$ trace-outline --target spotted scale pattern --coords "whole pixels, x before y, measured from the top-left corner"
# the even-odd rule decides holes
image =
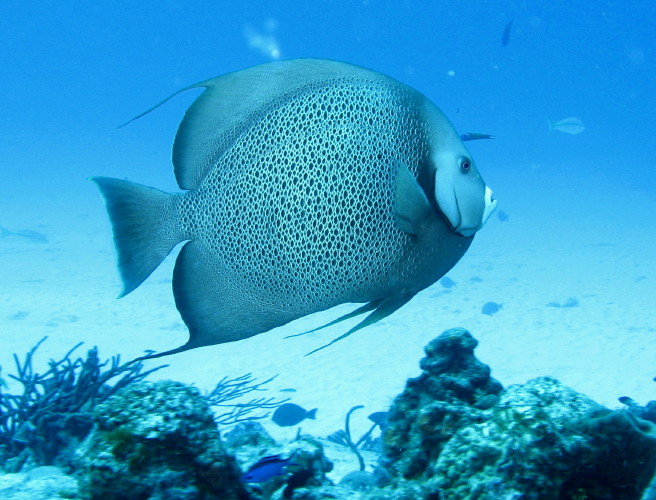
[[[259,118],[231,134],[234,140],[197,188],[183,196],[178,210],[183,232],[190,239],[200,239],[225,268],[225,275],[241,282],[245,297],[257,296],[263,307],[298,315],[346,302],[371,301],[372,290],[379,290],[382,298],[393,285],[392,274],[402,281],[417,270],[412,258],[406,268],[398,268],[411,237],[399,230],[395,223],[393,207],[396,160],[402,160],[414,174],[428,155],[426,126],[420,115],[415,96],[400,86],[337,79],[312,86],[271,102]]]

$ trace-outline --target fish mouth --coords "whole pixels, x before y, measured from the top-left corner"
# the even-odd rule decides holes
[[[469,227],[463,227],[459,226],[455,228],[455,231],[465,237],[473,236],[476,232],[482,228],[493,213],[496,210],[498,202],[493,196],[493,192],[486,184],[485,188],[484,199],[484,210],[479,224]]]
[[[481,226],[479,227],[483,227],[492,214],[494,213],[497,207],[498,201],[494,198],[492,190],[486,184],[485,191],[485,209],[482,217]]]

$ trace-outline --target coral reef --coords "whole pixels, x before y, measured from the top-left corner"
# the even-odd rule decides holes
[[[491,377],[489,367],[477,360],[473,353],[478,342],[465,329],[453,329],[445,332],[428,344],[425,349],[426,357],[421,360],[420,367],[425,371],[420,376],[407,381],[405,392],[397,397],[389,410],[387,427],[384,436],[385,451],[382,464],[392,475],[410,479],[420,479],[432,476],[431,464],[437,459],[443,447],[453,436],[457,430],[468,424],[486,420],[484,411],[498,403],[502,385]]]
[[[350,435],[350,418],[360,405],[347,412],[345,428],[321,440],[299,433],[291,442],[277,443],[251,413],[254,409],[268,409],[276,400],[258,397],[240,408],[232,396],[263,389],[249,374],[235,379],[221,379],[211,397],[201,395],[197,389],[174,381],[146,382],[138,365],[120,365],[116,358],[106,370],[93,349],[85,359],[71,360],[71,350],[62,361],[50,363],[50,369],[44,376],[33,373],[30,362],[35,348],[28,354],[15,379],[23,383],[25,397],[0,393],[0,440],[7,464],[17,464],[16,449],[23,458],[21,473],[0,475],[0,498],[67,498],[121,500],[285,500],[343,499],[358,500],[495,500],[500,499],[653,500],[656,496],[656,425],[640,417],[652,414],[627,398],[622,398],[629,408],[611,411],[547,376],[503,389],[473,353],[478,342],[464,329],[451,329],[430,342],[421,361],[422,374],[407,381],[404,392],[395,398],[383,426],[375,417],[373,427],[355,442]],[[358,464],[336,486],[326,477],[334,465],[325,455],[324,444],[335,452],[345,446],[356,454]],[[86,437],[80,445],[81,433],[71,436],[60,430],[49,448],[33,437],[52,434],[48,414],[65,423],[81,414],[86,415]],[[377,468],[368,470],[375,452],[369,449],[366,464],[361,456],[374,428],[381,425],[383,448]],[[237,424],[221,437],[211,403],[235,407],[223,417]],[[34,467],[44,457],[66,462],[75,479],[57,467]],[[120,374],[119,384],[108,386],[109,374]],[[32,438],[21,444],[24,422]],[[26,419],[17,409],[30,410]]]
[[[77,344],[59,360],[48,360],[48,370],[42,373],[37,372],[33,365],[34,354],[46,338],[42,338],[25,356],[23,362],[14,354],[16,373],[7,376],[20,384],[22,390],[17,394],[9,392],[6,382],[0,377],[0,468],[10,473],[37,466],[56,465],[70,471],[72,455],[77,447],[91,431],[95,406],[129,385],[142,380],[152,373],[167,366],[163,365],[144,371],[141,361],[121,363],[119,355],[101,362],[96,348],[89,350],[85,358],[73,358],[73,354],[82,344]],[[234,402],[252,392],[263,391],[266,384],[272,381],[275,376],[260,383],[250,373],[234,378],[223,377],[205,397],[209,405],[225,411],[216,415],[216,424],[227,425],[239,422],[266,418],[270,413],[266,411],[256,414],[256,410],[267,410],[275,408],[288,400],[262,397],[243,402]]]
[[[258,383],[250,372],[246,374],[235,378],[223,377],[217,384],[214,389],[205,396],[211,406],[219,408],[231,408],[231,410],[217,415],[214,420],[220,425],[229,425],[246,421],[263,419],[269,416],[270,412],[261,413],[253,415],[253,411],[274,409],[291,399],[289,398],[279,400],[275,398],[255,398],[245,403],[229,403],[252,392],[263,391],[262,387],[275,379],[277,375]]]
[[[21,384],[23,392],[15,394],[0,391],[0,464],[6,472],[17,472],[27,463],[31,465],[57,465],[68,468],[71,454],[91,429],[93,408],[123,388],[144,378],[165,365],[142,372],[142,363],[129,363],[121,364],[119,355],[101,363],[95,348],[88,351],[86,358],[72,359],[73,352],[82,344],[75,345],[60,361],[50,360],[48,370],[41,374],[34,371],[32,361],[35,352],[46,338],[42,338],[27,354],[23,362],[14,354],[17,374],[8,376]]]
[[[638,498],[653,474],[656,455],[656,428],[624,411],[608,410],[550,378],[539,378],[522,385],[510,386],[503,395],[500,403],[490,411],[488,421],[464,427],[446,444],[433,468],[434,479],[432,483],[440,489],[444,500],[463,498]]]
[[[389,425],[384,436],[385,452],[381,463],[392,475],[391,496],[451,500],[466,498],[479,499],[554,499],[567,498],[596,499],[638,499],[656,470],[656,427],[625,410],[611,411],[551,378],[538,378],[521,385],[514,385],[502,392],[499,383],[490,378],[489,369],[474,358],[473,352],[476,342],[465,329],[453,329],[445,332],[426,347],[427,357],[420,362],[424,372],[420,377],[409,380],[403,393],[397,397],[390,411]]]
[[[90,498],[117,499],[177,498],[182,499],[218,498],[225,499],[244,499],[249,498],[239,481],[239,472],[234,459],[224,451],[212,413],[207,402],[195,388],[173,381],[134,383],[96,407],[94,414],[96,427],[78,451],[76,459],[82,492]]]
[[[371,435],[375,428],[379,426],[379,423],[374,423],[367,432],[360,437],[355,443],[352,439],[350,429],[350,417],[353,412],[362,408],[363,408],[362,404],[351,408],[347,414],[345,420],[345,426],[344,430],[337,431],[331,434],[327,438],[328,440],[348,448],[353,452],[358,460],[360,471],[364,471],[365,467],[364,459],[359,451],[360,447],[364,447],[371,443]]]

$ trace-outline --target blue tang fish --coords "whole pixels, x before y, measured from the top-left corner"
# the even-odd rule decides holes
[[[300,406],[292,403],[286,403],[279,406],[274,412],[272,416],[272,421],[281,427],[294,426],[306,419],[315,419],[317,410],[316,408],[309,411],[306,410]]]
[[[503,305],[495,302],[487,302],[482,306],[481,313],[487,315],[491,316],[495,314],[501,310]]]

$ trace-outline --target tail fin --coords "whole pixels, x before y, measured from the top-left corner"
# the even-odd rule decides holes
[[[94,177],[89,179],[97,184],[104,198],[112,226],[115,246],[117,254],[119,272],[124,286],[118,298],[125,296],[136,288],[150,275],[177,244],[184,239],[173,214],[174,196],[152,188],[128,181],[104,177]]]

